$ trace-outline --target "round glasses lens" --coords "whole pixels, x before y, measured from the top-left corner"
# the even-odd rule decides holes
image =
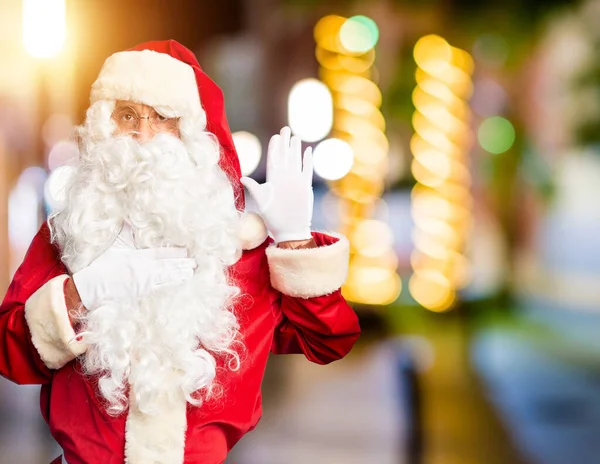
[[[151,127],[154,132],[172,132],[178,129],[179,118],[168,118],[156,113],[149,117],[149,122]]]
[[[113,118],[116,124],[119,131],[134,131],[138,129],[139,123],[139,117],[133,108],[129,107],[123,107],[116,109],[113,113]]]

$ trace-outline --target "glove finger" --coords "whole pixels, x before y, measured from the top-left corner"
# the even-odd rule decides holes
[[[312,185],[313,175],[313,163],[312,148],[308,147],[304,152],[303,161],[303,165],[302,174],[305,179],[309,185]]]
[[[302,173],[302,159],[301,140],[299,136],[295,135],[291,137],[291,143],[290,150],[288,156],[290,157],[289,164],[291,170],[296,173]]]
[[[288,170],[291,168],[290,163],[290,158],[289,154],[290,150],[290,144],[291,130],[287,125],[281,129],[280,134],[281,138],[280,149],[280,153],[282,157],[283,165],[283,169]]]
[[[155,247],[157,248],[152,248],[137,250],[134,252],[139,256],[150,259],[158,259],[181,258],[188,258],[188,251],[186,248],[178,247]]]
[[[282,155],[279,150],[281,142],[280,139],[280,135],[277,134],[271,137],[268,147],[267,155],[266,176],[267,182],[272,179],[275,173],[281,166],[283,161],[281,158]]]

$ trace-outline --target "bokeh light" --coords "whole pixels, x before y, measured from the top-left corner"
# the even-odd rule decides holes
[[[65,43],[66,27],[66,9],[65,0],[23,0],[22,5],[22,12],[23,40],[26,51],[31,55],[38,58],[50,58],[58,54],[62,49]]]
[[[499,116],[495,116],[484,120],[481,124],[478,131],[478,141],[482,148],[491,153],[496,154],[500,154],[505,152],[511,148],[515,140],[515,131],[513,125],[506,119]]]
[[[372,19],[365,16],[359,15],[347,19],[341,27],[339,35],[341,44],[347,51],[357,53],[364,53],[375,47],[379,38],[379,30],[376,23]]]
[[[412,217],[415,225],[412,234],[414,250],[411,256],[411,265],[414,273],[409,282],[409,290],[415,301],[425,308],[434,311],[444,311],[450,309],[454,303],[457,290],[465,286],[470,279],[469,264],[464,254],[472,220],[470,211],[472,200],[469,189],[471,182],[467,157],[473,141],[473,135],[470,128],[470,109],[467,103],[473,88],[471,76],[474,66],[473,60],[467,52],[453,47],[444,39],[436,35],[427,35],[415,44],[414,57],[418,67],[416,74],[417,85],[413,93],[414,111],[412,121],[414,132],[410,145],[414,158],[411,165],[411,171],[417,183],[412,192]]]
[[[354,157],[351,146],[345,141],[335,138],[330,138],[321,142],[315,147],[313,156],[314,170],[317,175],[326,180],[336,180],[345,176],[350,170],[352,166]]]
[[[234,143],[239,159],[242,175],[248,176],[255,171],[260,161],[262,153],[262,149],[260,141],[256,135],[246,131],[237,131],[232,134]]]
[[[292,88],[289,95],[288,106],[288,115],[289,125],[293,133],[299,136],[304,142],[316,142],[326,137],[331,130],[333,122],[333,103],[331,93],[325,84],[314,78],[307,78],[296,83]]]
[[[402,289],[402,283],[397,272],[398,258],[394,249],[394,237],[388,221],[387,207],[379,208],[386,181],[390,175],[390,143],[386,135],[386,120],[380,109],[382,104],[382,92],[378,85],[378,71],[374,68],[375,48],[379,38],[379,31],[375,21],[365,16],[355,16],[348,19],[333,15],[322,18],[315,27],[314,34],[316,45],[315,56],[320,66],[319,76],[332,92],[334,113],[331,138],[320,143],[315,149],[314,166],[317,174],[328,180],[333,193],[340,199],[335,208],[328,206],[338,217],[339,230],[349,238],[351,250],[348,278],[341,291],[349,301],[370,305],[383,305],[391,303],[397,299]]]

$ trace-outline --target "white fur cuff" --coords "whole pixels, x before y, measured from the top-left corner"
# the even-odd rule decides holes
[[[30,330],[33,343],[45,365],[51,369],[59,369],[73,359],[85,352],[87,348],[86,344],[73,341],[76,336],[70,322],[64,294],[64,283],[68,276],[60,275],[50,280],[37,290],[27,301],[25,305],[25,317]]]
[[[275,245],[269,246],[266,251],[269,265],[271,285],[284,294],[293,297],[308,298],[322,296],[338,290],[346,280],[348,270],[349,254],[349,242],[343,235],[329,234],[339,240],[330,245],[306,249],[287,249],[279,248]]]

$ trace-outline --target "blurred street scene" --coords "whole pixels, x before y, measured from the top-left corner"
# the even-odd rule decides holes
[[[272,356],[264,379],[264,419],[232,451],[227,464],[595,464],[600,462],[600,30],[600,0],[533,0],[482,2],[471,0],[222,0],[218,2],[139,0],[0,0],[0,295],[4,293],[40,225],[56,206],[53,199],[61,186],[61,165],[78,154],[72,128],[84,120],[91,85],[106,56],[145,41],[175,39],[195,51],[203,68],[223,90],[243,173],[263,183],[268,138],[286,124],[314,149],[315,187],[314,229],[342,232],[351,240],[350,270],[343,293],[359,316],[364,333],[349,357],[328,366],[316,366],[299,356]],[[0,464],[46,464],[60,454],[39,412],[39,386],[17,386],[0,377]]]

